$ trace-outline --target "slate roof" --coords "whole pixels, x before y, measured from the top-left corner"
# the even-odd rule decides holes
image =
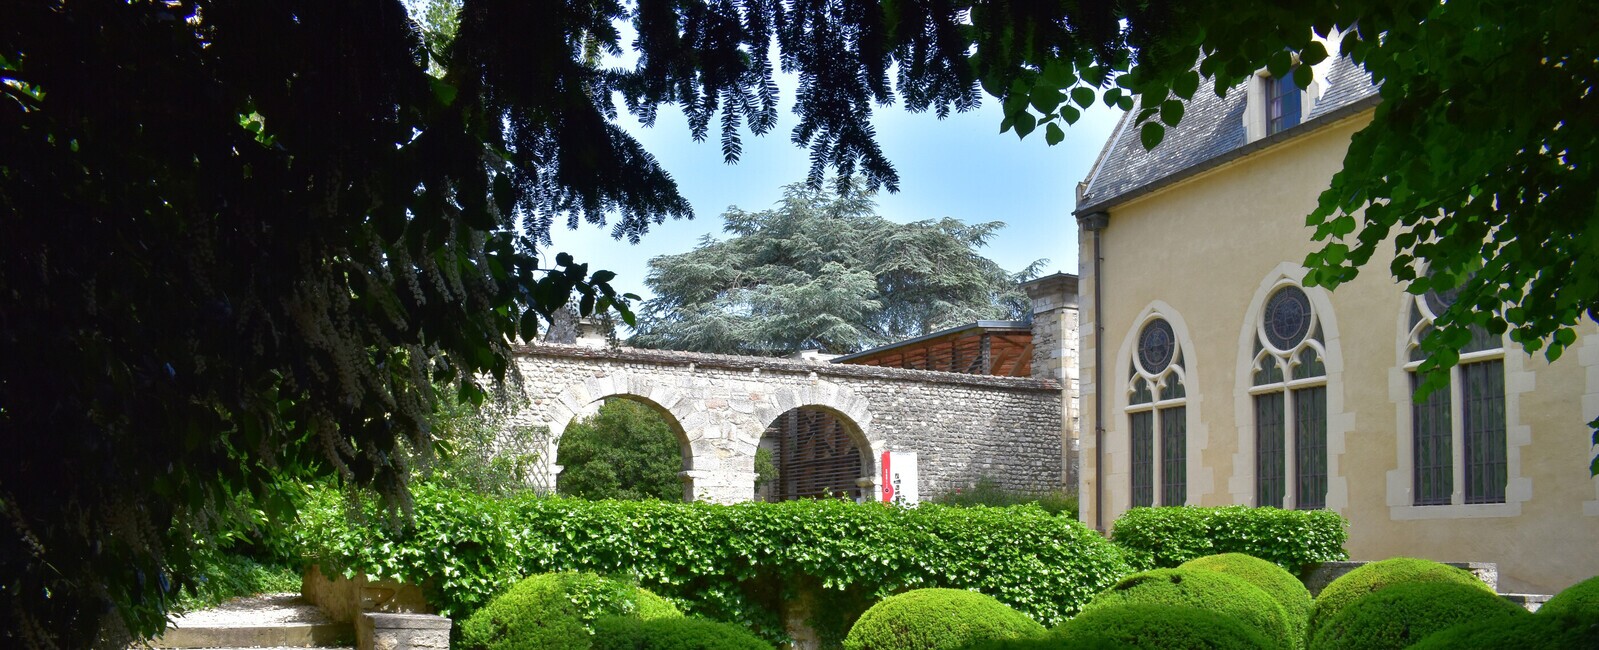
[[[1325,88],[1304,123],[1254,143],[1247,143],[1243,117],[1246,106],[1246,94],[1241,87],[1234,88],[1224,97],[1218,97],[1203,81],[1199,91],[1187,103],[1184,117],[1176,128],[1169,128],[1162,142],[1151,152],[1143,148],[1131,112],[1124,114],[1091,171],[1077,200],[1078,213],[1094,211],[1161,181],[1180,177],[1184,171],[1196,171],[1208,162],[1218,161],[1234,153],[1242,153],[1246,145],[1274,142],[1308,132],[1318,126],[1318,119],[1376,98],[1377,89],[1366,72],[1347,57],[1338,57],[1320,81]]]

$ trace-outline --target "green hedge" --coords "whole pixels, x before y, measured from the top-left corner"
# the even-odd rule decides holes
[[[468,650],[553,650],[562,649],[585,650],[590,647],[592,627],[595,620],[604,616],[625,616],[638,619],[682,618],[682,614],[665,601],[643,589],[588,573],[564,572],[537,575],[524,579],[471,615],[461,625],[461,646]]]
[[[845,650],[958,650],[972,644],[1005,639],[1021,639],[1043,636],[1045,628],[1025,615],[983,594],[963,590],[930,588],[914,590],[887,598],[865,611],[851,629],[843,644]]]
[[[1567,588],[1550,599],[1538,610],[1538,614],[1548,616],[1578,616],[1599,623],[1599,576],[1595,576]]]
[[[1052,632],[1053,640],[1058,641],[1060,648],[1136,648],[1146,650],[1278,650],[1281,646],[1233,616],[1209,610],[1178,605],[1147,604],[1125,604],[1088,610]]]
[[[390,526],[376,504],[364,504],[365,516],[352,517],[341,493],[320,493],[303,512],[298,532],[301,554],[332,572],[361,573],[424,585],[430,601],[457,619],[477,609],[523,575],[575,569],[628,578],[675,601],[691,614],[741,624],[772,640],[784,640],[777,607],[785,589],[812,580],[827,594],[865,594],[854,601],[866,604],[897,592],[926,586],[981,591],[1047,625],[1056,625],[1129,570],[1120,550],[1081,523],[1026,506],[1010,508],[951,508],[929,504],[913,509],[829,500],[722,505],[576,500],[522,496],[494,499],[455,490],[416,485],[409,525]],[[860,609],[829,617],[847,626]]]
[[[1274,563],[1297,575],[1304,565],[1348,558],[1343,546],[1347,538],[1347,520],[1334,512],[1326,510],[1300,511],[1266,507],[1254,508],[1243,506],[1206,507],[1142,507],[1130,509],[1114,522],[1112,532],[1114,542],[1129,552],[1129,560],[1138,568],[1170,568],[1200,557],[1223,553],[1242,553]]]
[[[1343,608],[1369,594],[1398,584],[1417,583],[1448,583],[1464,585],[1492,594],[1492,590],[1473,574],[1466,570],[1425,559],[1398,557],[1362,565],[1329,583],[1317,596],[1309,627],[1308,633],[1313,639],[1321,626],[1336,617]]]
[[[624,617],[604,617],[595,622],[594,650],[772,650],[773,646],[739,626],[696,618],[669,618],[646,620]]]
[[[1279,566],[1261,559],[1239,553],[1227,553],[1194,559],[1182,564],[1177,568],[1216,571],[1240,578],[1258,587],[1283,607],[1292,646],[1298,648],[1304,646],[1309,621],[1313,607],[1313,600],[1308,590],[1300,580]]]
[[[1291,632],[1284,609],[1267,593],[1244,579],[1215,571],[1176,568],[1152,570],[1128,576],[1094,598],[1084,612],[1133,604],[1171,605],[1196,608],[1231,616],[1259,632],[1279,648],[1292,647]]]
[[[1310,650],[1337,650],[1348,648],[1367,650],[1401,650],[1421,641],[1429,635],[1457,625],[1484,620],[1502,620],[1532,616],[1523,609],[1488,590],[1462,584],[1443,582],[1414,582],[1393,585],[1361,597],[1340,610],[1337,615],[1319,626],[1309,645]]]
[[[1456,625],[1426,636],[1420,643],[1411,646],[1409,650],[1525,650],[1531,648],[1542,650],[1592,650],[1599,645],[1599,620],[1565,616],[1545,616],[1541,615],[1494,618]]]

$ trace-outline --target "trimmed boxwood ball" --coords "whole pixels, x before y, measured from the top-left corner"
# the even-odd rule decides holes
[[[929,588],[910,591],[887,598],[866,610],[851,628],[843,643],[846,650],[952,650],[987,641],[1041,636],[1047,630],[1034,620],[987,595],[965,590]]]
[[[1181,568],[1215,571],[1238,577],[1258,587],[1281,605],[1284,611],[1291,640],[1297,648],[1304,643],[1314,602],[1309,591],[1300,580],[1278,565],[1252,556],[1240,553],[1224,553],[1195,559],[1180,565]]]
[[[1497,617],[1450,627],[1427,636],[1418,644],[1411,646],[1411,650],[1524,650],[1530,648],[1542,650],[1592,650],[1599,646],[1599,620],[1589,619],[1585,621],[1578,617],[1529,615],[1505,619]]]
[[[1075,650],[1096,648],[1134,648],[1150,650],[1267,650],[1281,647],[1280,642],[1270,638],[1233,616],[1208,609],[1179,605],[1144,603],[1130,603],[1089,609],[1053,630],[1050,640],[1060,645],[1040,646]]]
[[[534,575],[521,581],[477,611],[461,624],[461,645],[468,650],[509,650],[586,649],[591,647],[590,626],[597,617],[612,615],[654,619],[683,617],[681,613],[667,601],[641,588],[590,573],[565,572]]]
[[[1562,591],[1541,606],[1537,614],[1549,616],[1563,616],[1574,615],[1593,622],[1599,622],[1599,576],[1595,576],[1571,586]]]
[[[774,646],[741,627],[732,624],[696,618],[660,618],[649,620],[625,617],[609,616],[595,620],[594,650],[772,650]]]
[[[1473,574],[1466,570],[1425,559],[1398,557],[1363,565],[1329,583],[1316,598],[1308,630],[1309,638],[1313,638],[1323,624],[1335,617],[1345,606],[1366,595],[1393,585],[1408,583],[1450,583],[1476,587],[1491,594],[1492,590]]]
[[[1362,597],[1342,608],[1337,615],[1323,624],[1310,642],[1310,650],[1360,649],[1365,650],[1400,650],[1418,642],[1431,634],[1454,626],[1477,621],[1530,616],[1524,609],[1485,589],[1454,583],[1405,583],[1390,586]]]
[[[1177,605],[1197,608],[1234,617],[1271,640],[1273,647],[1294,647],[1283,607],[1262,589],[1241,578],[1221,572],[1188,568],[1148,570],[1129,576],[1095,597],[1085,608],[1085,613],[1099,608],[1135,604]]]

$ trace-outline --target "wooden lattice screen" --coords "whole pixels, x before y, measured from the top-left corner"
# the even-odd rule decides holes
[[[791,410],[776,419],[764,434],[775,439],[774,458],[778,467],[778,487],[766,497],[773,500],[836,497],[857,499],[862,493],[855,481],[863,475],[861,450],[850,437],[843,421],[831,413],[820,410],[800,408]]]

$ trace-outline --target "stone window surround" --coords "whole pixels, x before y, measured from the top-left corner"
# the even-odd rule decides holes
[[[1521,449],[1532,442],[1532,427],[1521,418],[1521,396],[1535,390],[1536,374],[1526,367],[1527,355],[1507,354],[1508,341],[1502,339],[1500,349],[1462,354],[1460,363],[1497,359],[1503,359],[1505,375],[1506,457],[1507,482],[1504,503],[1464,504],[1464,482],[1458,474],[1464,471],[1464,444],[1459,416],[1451,418],[1454,435],[1452,443],[1453,467],[1457,474],[1450,505],[1415,505],[1413,493],[1414,467],[1412,394],[1411,373],[1420,362],[1410,362],[1409,353],[1417,343],[1419,334],[1435,318],[1423,297],[1402,293],[1399,301],[1395,355],[1396,363],[1389,372],[1389,392],[1396,416],[1395,438],[1398,466],[1387,473],[1387,498],[1391,520],[1453,519],[1513,517],[1521,515],[1522,503],[1532,499],[1532,478],[1523,476],[1521,464]],[[1451,409],[1457,409],[1462,401],[1458,364],[1451,372]],[[1421,309],[1422,321],[1413,328],[1410,323],[1411,309]]]
[[[1577,351],[1578,365],[1583,368],[1586,375],[1586,390],[1582,397],[1582,416],[1584,422],[1591,422],[1599,417],[1599,333],[1581,336],[1582,346]],[[1599,476],[1591,477],[1594,487],[1594,500],[1583,502],[1583,515],[1599,517]],[[1595,450],[1590,447],[1589,452],[1591,458]]]
[[[1107,514],[1123,512],[1131,507],[1131,447],[1130,424],[1126,415],[1130,404],[1129,393],[1133,378],[1129,373],[1137,347],[1137,339],[1145,324],[1156,318],[1164,318],[1171,326],[1184,361],[1182,369],[1186,394],[1185,404],[1187,448],[1186,459],[1187,481],[1187,504],[1198,504],[1214,489],[1213,471],[1204,464],[1202,454],[1208,447],[1208,429],[1202,417],[1203,398],[1199,390],[1198,355],[1186,322],[1177,311],[1164,301],[1156,300],[1142,309],[1125,335],[1115,357],[1115,384],[1124,388],[1110,392],[1106,412],[1118,415],[1103,422],[1107,447],[1104,461],[1107,465],[1105,480],[1108,487],[1105,492]],[[1156,459],[1160,452],[1157,431]]]
[[[1234,472],[1228,483],[1233,503],[1248,504],[1255,500],[1256,434],[1253,397],[1257,391],[1253,383],[1255,342],[1265,339],[1259,332],[1266,302],[1279,288],[1292,285],[1302,289],[1310,301],[1316,324],[1320,326],[1322,359],[1326,372],[1324,380],[1300,380],[1327,387],[1326,408],[1327,493],[1324,508],[1346,514],[1349,508],[1348,481],[1342,472],[1341,463],[1355,419],[1355,413],[1347,408],[1344,392],[1344,368],[1340,334],[1329,294],[1324,288],[1302,286],[1306,270],[1300,263],[1283,262],[1262,278],[1245,313],[1238,339],[1234,398],[1235,418],[1237,423],[1238,450],[1233,459]],[[1292,442],[1285,434],[1285,481],[1293,478]],[[1291,489],[1285,491],[1285,503],[1280,507],[1291,507],[1293,494]],[[1307,336],[1306,341],[1290,352],[1297,354],[1312,338]]]

